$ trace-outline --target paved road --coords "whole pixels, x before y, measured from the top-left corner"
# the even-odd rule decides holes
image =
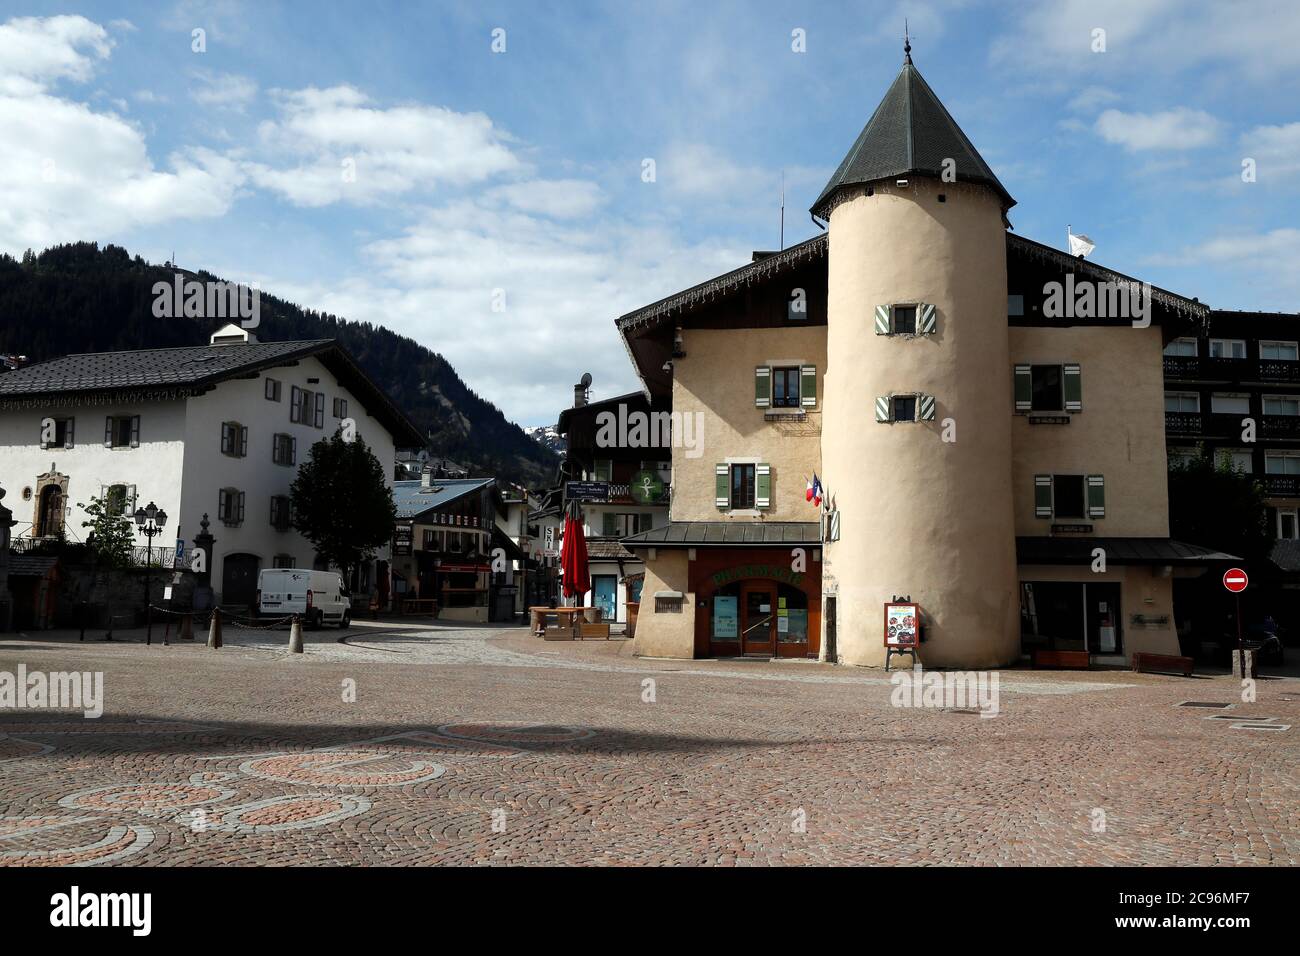
[[[550,644],[516,631],[366,623],[347,632],[310,632],[305,655],[289,655],[282,632],[227,631],[226,646],[79,643],[63,635],[0,639],[0,670],[102,670],[107,707],[98,721],[55,711],[0,711],[0,864],[276,863],[459,864],[720,864],[877,863],[1067,864],[1300,863],[1300,680],[1260,681],[1258,701],[1247,706],[1228,677],[1196,680],[1105,672],[1078,674],[1012,671],[1000,675],[1000,714],[985,720],[970,708],[892,707],[889,678],[881,673],[802,663],[637,661],[624,643]],[[1286,731],[1234,729],[1213,710],[1175,706],[1186,701],[1233,703],[1230,715],[1274,718]]]

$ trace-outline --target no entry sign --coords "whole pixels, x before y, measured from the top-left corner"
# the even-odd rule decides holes
[[[1223,583],[1225,588],[1230,592],[1235,593],[1239,593],[1245,590],[1248,584],[1248,577],[1245,571],[1239,568],[1234,567],[1227,570],[1223,576]]]

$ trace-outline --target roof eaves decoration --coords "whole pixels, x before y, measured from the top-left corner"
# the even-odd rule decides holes
[[[1068,270],[1075,270],[1103,280],[1125,285],[1145,285],[1141,281],[1066,252],[1012,233],[1007,233],[1008,248],[1040,261]],[[1152,300],[1173,313],[1201,321],[1207,320],[1211,310],[1208,305],[1153,286],[1149,286]]]
[[[684,311],[700,304],[732,293],[742,287],[765,281],[773,275],[809,260],[825,257],[828,247],[827,234],[823,233],[810,239],[768,256],[622,316],[616,320],[616,326],[624,336],[641,328],[655,324],[665,316]]]

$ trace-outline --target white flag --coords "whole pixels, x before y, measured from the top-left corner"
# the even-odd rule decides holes
[[[1070,250],[1071,255],[1086,257],[1094,250],[1095,245],[1090,238],[1083,234],[1076,235],[1071,232],[1069,226],[1067,226],[1067,232]]]

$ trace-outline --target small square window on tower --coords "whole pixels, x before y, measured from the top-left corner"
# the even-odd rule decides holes
[[[893,310],[893,333],[911,335],[916,334],[917,309],[916,305],[894,305]]]

